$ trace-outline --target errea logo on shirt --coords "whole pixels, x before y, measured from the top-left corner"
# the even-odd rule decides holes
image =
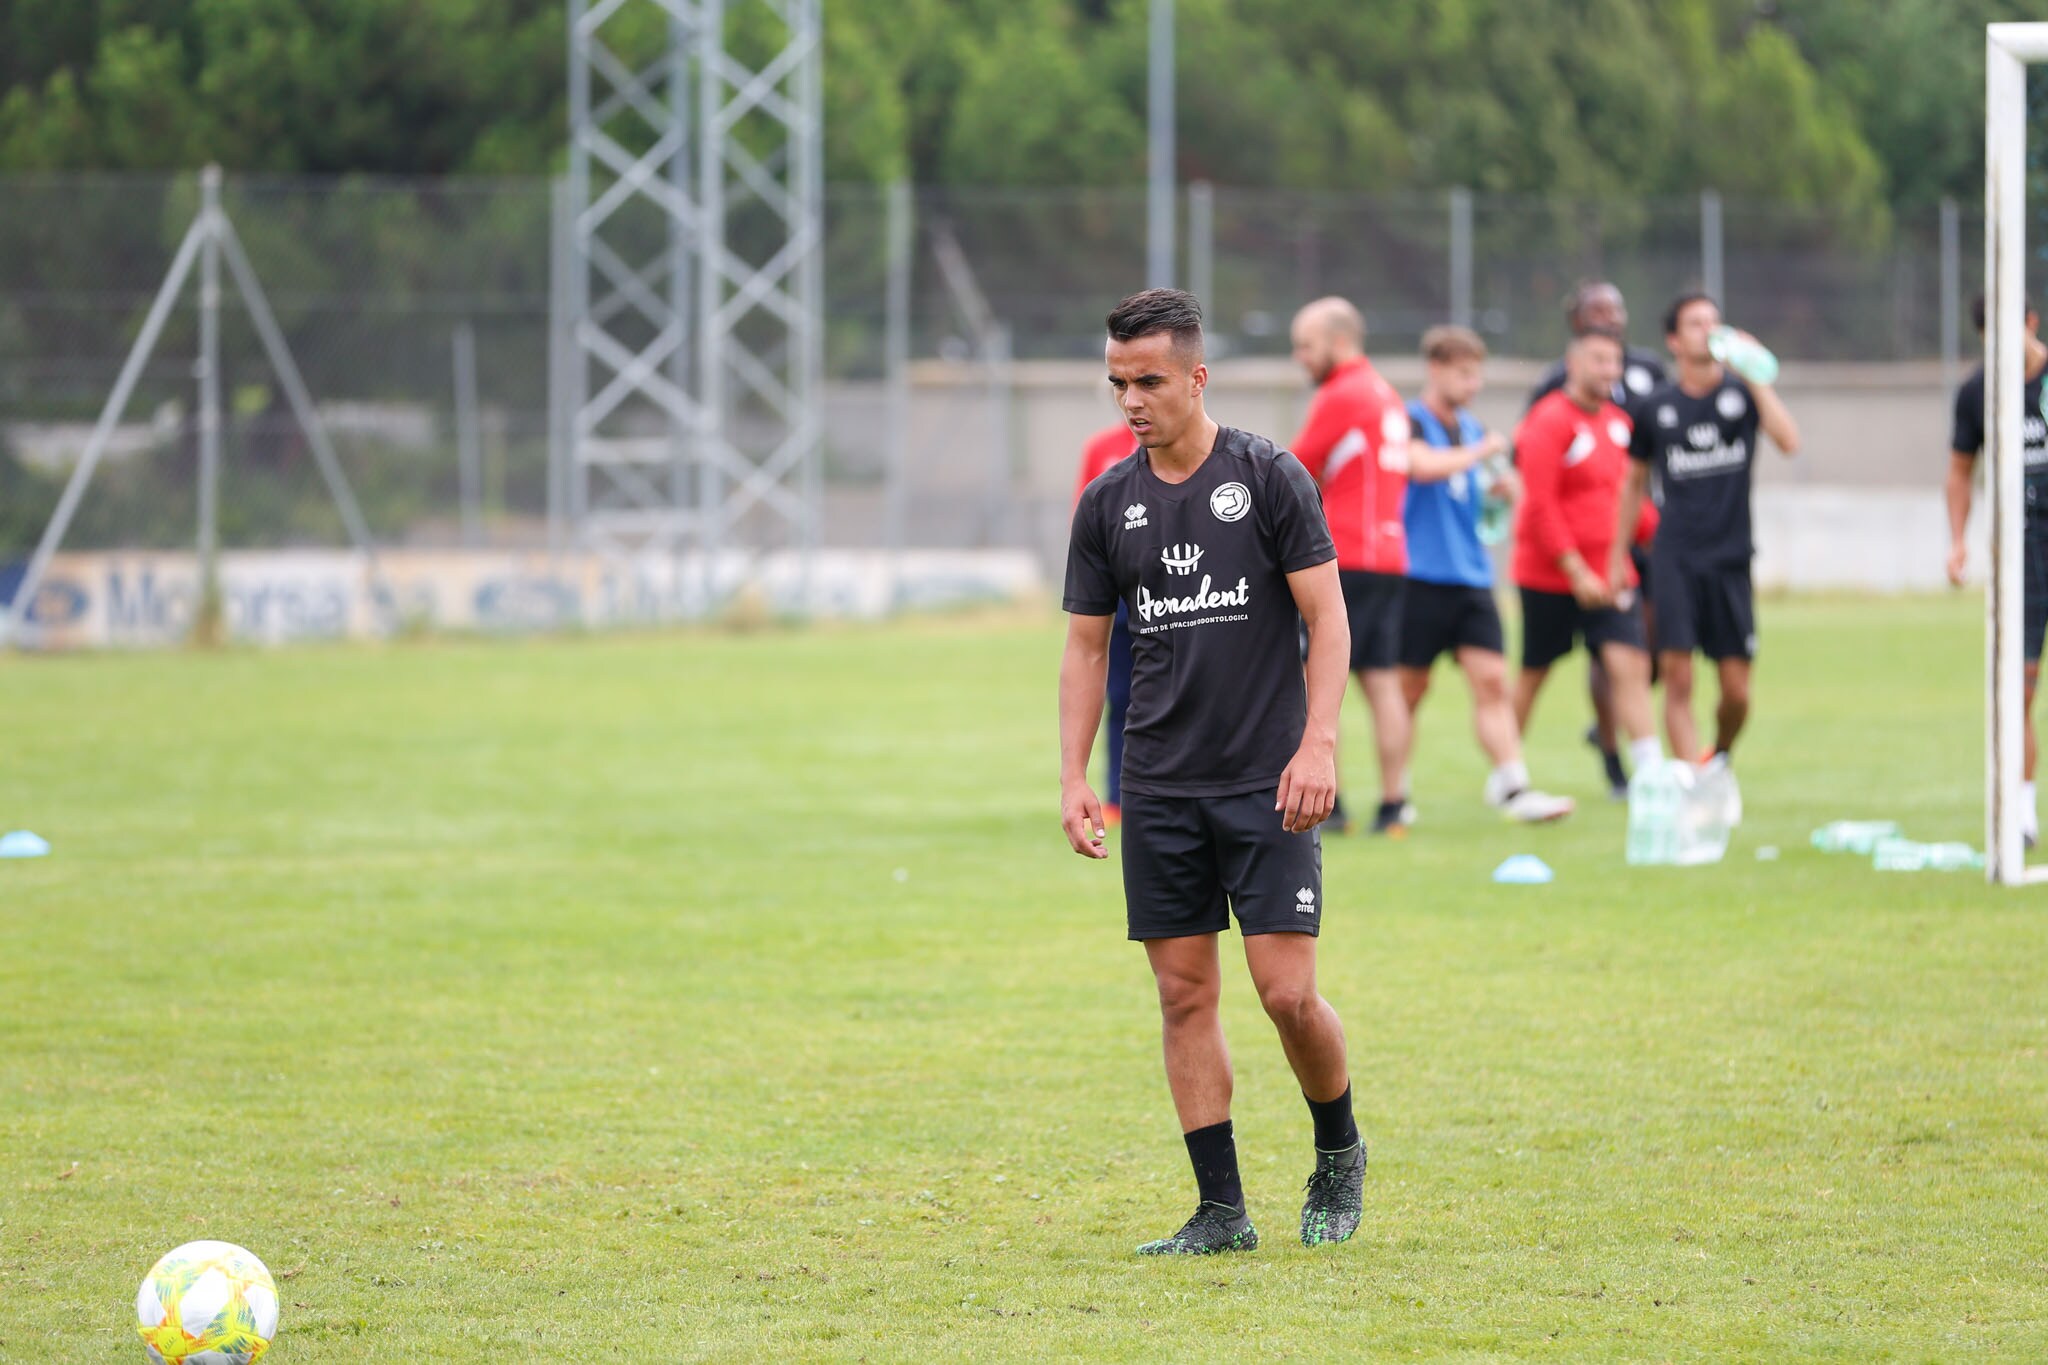
[[[1297,891],[1297,912],[1303,914],[1315,914],[1316,895],[1312,888],[1304,886]]]
[[[1131,530],[1148,526],[1147,509],[1143,503],[1135,503],[1125,509],[1123,514],[1125,519],[1123,530]]]

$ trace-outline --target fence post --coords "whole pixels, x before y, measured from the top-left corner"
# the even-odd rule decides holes
[[[1188,288],[1201,302],[1206,310],[1213,310],[1214,270],[1214,189],[1210,181],[1198,180],[1188,186]]]
[[[1703,291],[1725,309],[1728,305],[1725,295],[1722,199],[1717,190],[1703,190],[1700,197],[1701,283]]]
[[[1148,78],[1148,195],[1147,284],[1151,287],[1172,287],[1174,283],[1175,207],[1175,64],[1176,58],[1174,0],[1150,0]]]
[[[1957,376],[1960,366],[1961,288],[1960,233],[1959,209],[1955,199],[1944,197],[1940,203],[1940,348],[1942,382],[1945,393],[1953,392],[1958,382]]]
[[[914,235],[914,203],[911,185],[899,179],[888,186],[886,194],[885,252],[886,264],[885,311],[886,418],[885,427],[884,544],[890,564],[891,606],[898,605],[907,522],[910,408],[911,282]]]
[[[1460,186],[1449,190],[1450,238],[1450,274],[1449,287],[1451,320],[1456,325],[1470,328],[1473,315],[1473,290],[1472,195],[1468,188]]]
[[[220,475],[222,418],[220,336],[220,246],[218,228],[222,174],[219,165],[208,165],[201,173],[201,220],[206,225],[200,256],[200,354],[197,364],[200,395],[197,553],[200,561],[200,595],[195,629],[203,642],[217,642],[223,625],[218,568],[218,496]]]
[[[452,334],[452,353],[454,387],[460,536],[463,545],[473,547],[482,541],[481,507],[482,481],[474,327],[468,320],[456,324]]]

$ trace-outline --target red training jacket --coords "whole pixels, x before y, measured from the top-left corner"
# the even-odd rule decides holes
[[[1077,506],[1081,494],[1092,481],[1118,462],[1135,452],[1139,444],[1127,425],[1121,422],[1090,437],[1084,448],[1078,477],[1074,491],[1074,502]]]
[[[1541,592],[1570,593],[1570,581],[1556,561],[1569,549],[1576,549],[1594,574],[1604,581],[1615,533],[1621,490],[1629,472],[1630,417],[1611,400],[1590,414],[1559,390],[1541,399],[1527,414],[1516,439],[1517,461],[1525,492],[1516,513],[1511,575],[1517,585]],[[1636,542],[1647,543],[1656,531],[1655,510],[1645,499]],[[1625,585],[1635,586],[1636,576],[1630,565]]]
[[[1408,465],[1409,420],[1403,402],[1365,357],[1359,357],[1336,366],[1315,392],[1301,431],[1290,448],[1322,488],[1325,513],[1336,548],[1339,569],[1406,574],[1407,554],[1403,517]]]

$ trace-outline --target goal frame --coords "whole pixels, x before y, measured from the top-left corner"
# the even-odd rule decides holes
[[[2024,326],[2026,284],[2026,68],[2048,61],[2048,23],[1995,23],[1986,28],[1985,370],[1986,380],[1987,489],[1990,508],[1991,569],[1986,588],[1987,636],[1986,875],[1991,884],[2013,886],[2048,880],[2048,869],[2025,866],[2022,795],[2025,715],[2023,660]]]

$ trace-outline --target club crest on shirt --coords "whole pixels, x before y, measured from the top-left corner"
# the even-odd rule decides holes
[[[1209,500],[1212,513],[1222,522],[1234,522],[1242,519],[1250,511],[1251,499],[1247,486],[1238,482],[1230,482],[1222,485],[1213,491]]]
[[[1626,448],[1630,442],[1631,426],[1625,421],[1617,419],[1610,421],[1608,428],[1608,435],[1614,445]]]
[[[1642,366],[1627,366],[1624,375],[1624,383],[1628,391],[1639,396],[1646,394],[1653,388],[1654,382],[1649,370]]]
[[[1678,426],[1678,418],[1675,406],[1668,404],[1659,406],[1656,415],[1657,424],[1661,427],[1672,428]]]
[[[1740,419],[1747,410],[1747,402],[1740,390],[1731,387],[1722,389],[1716,400],[1716,409],[1724,419],[1731,421]]]

